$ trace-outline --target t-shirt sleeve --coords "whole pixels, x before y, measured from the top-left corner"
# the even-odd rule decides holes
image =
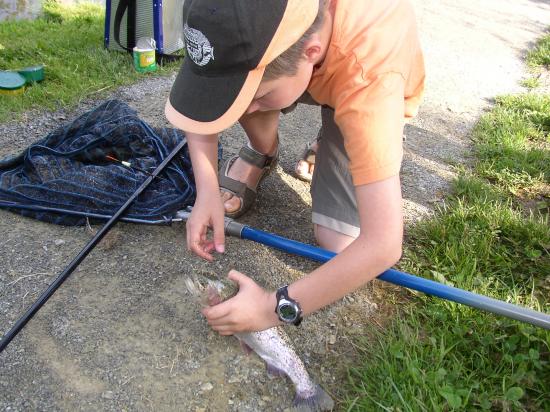
[[[390,177],[399,174],[403,154],[402,139],[405,107],[404,98],[405,80],[400,73],[391,72],[376,76],[372,81],[362,82],[348,89],[346,94],[342,96],[335,110],[335,122],[339,127],[344,139],[345,148],[350,159],[350,171],[355,186],[376,182]]]

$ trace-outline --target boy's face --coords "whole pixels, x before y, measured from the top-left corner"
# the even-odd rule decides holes
[[[267,111],[283,109],[291,105],[304,93],[311,79],[313,68],[313,64],[304,59],[300,62],[296,75],[289,77],[287,76],[267,81],[262,81],[256,93],[254,98],[244,114],[250,114],[259,111]]]

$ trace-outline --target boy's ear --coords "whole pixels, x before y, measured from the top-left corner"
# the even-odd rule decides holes
[[[323,46],[319,36],[314,33],[307,41],[305,45],[304,52],[304,56],[309,62],[316,63],[321,56],[323,52]]]

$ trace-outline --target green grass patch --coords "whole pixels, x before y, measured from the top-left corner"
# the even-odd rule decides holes
[[[546,313],[550,312],[550,219],[548,214],[550,194],[550,95],[528,94],[498,97],[494,109],[481,118],[473,133],[475,160],[472,170],[462,170],[453,185],[452,193],[432,217],[410,229],[401,269],[449,285]],[[343,405],[347,410],[375,411],[550,411],[550,331],[421,293],[410,292],[413,303],[407,304],[397,317],[356,343],[362,360],[350,370]],[[525,207],[536,202],[547,205],[540,208]]]
[[[519,114],[520,116],[524,118],[529,125],[541,131],[539,135],[542,139],[548,139],[548,134],[550,131],[550,95],[526,93],[528,94],[512,95],[503,96],[496,99],[497,105],[510,112]]]
[[[539,79],[535,77],[530,77],[521,81],[520,84],[524,87],[531,90],[540,87],[541,83]]]
[[[538,41],[536,47],[528,53],[527,59],[527,63],[531,66],[550,66],[550,34],[547,34]]]
[[[96,4],[81,3],[75,6],[64,6],[52,1],[44,3],[44,17],[31,21],[8,21],[0,23],[0,70],[15,70],[39,64],[45,64],[45,81],[28,87],[22,95],[12,96],[0,96],[0,122],[8,120],[32,108],[52,110],[74,106],[82,99],[90,97],[101,97],[118,86],[132,83],[147,76],[171,73],[179,64],[173,63],[161,68],[154,74],[140,74],[134,70],[131,54],[105,50],[103,45],[104,27],[104,8]]]
[[[365,362],[351,371],[346,404],[347,410],[436,411],[459,410],[518,410],[537,411],[550,409],[548,386],[550,379],[550,332],[437,298],[416,294],[416,303],[406,308],[404,313],[383,330],[375,331],[375,337],[358,343]],[[505,192],[481,179],[463,174],[455,184],[455,196],[439,209],[434,218],[414,228],[410,234],[412,241],[402,262],[404,270],[439,282],[542,311],[549,312],[550,280],[550,233],[548,217],[540,215],[527,217],[513,207]]]
[[[414,230],[415,247],[409,250],[410,270],[422,276],[433,278],[439,281],[506,300],[513,296],[517,299],[525,297],[526,301],[520,303],[532,305],[537,297],[541,298],[550,291],[545,289],[545,274],[550,277],[550,234],[548,217],[543,215],[527,217],[513,207],[510,201],[491,200],[491,193],[483,199],[475,188],[471,190],[469,181],[463,176],[461,183],[463,194],[451,200],[437,212],[437,218],[429,221]],[[474,179],[473,186],[478,183]]]
[[[442,305],[425,298],[418,301],[414,309],[410,308],[383,330],[377,331],[375,338],[359,342],[360,350],[368,361],[350,371],[349,380],[350,394],[345,403],[347,410],[378,411],[436,411],[463,410],[516,411],[545,411],[550,407],[547,383],[550,376],[548,369],[549,334],[538,328],[458,308],[454,304]]]
[[[481,118],[473,133],[474,147],[479,160],[474,168],[479,175],[504,188],[513,194],[517,194],[521,191],[529,199],[550,181],[550,117],[550,95],[528,93],[514,96],[504,96],[497,99],[497,104],[492,111]]]

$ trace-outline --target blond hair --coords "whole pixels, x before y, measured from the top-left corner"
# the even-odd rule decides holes
[[[263,80],[272,80],[286,76],[292,76],[296,74],[300,61],[303,57],[303,53],[305,49],[305,45],[309,38],[321,28],[324,21],[325,13],[329,0],[319,0],[319,6],[318,13],[313,23],[300,39],[289,48],[267,65],[263,76]]]

